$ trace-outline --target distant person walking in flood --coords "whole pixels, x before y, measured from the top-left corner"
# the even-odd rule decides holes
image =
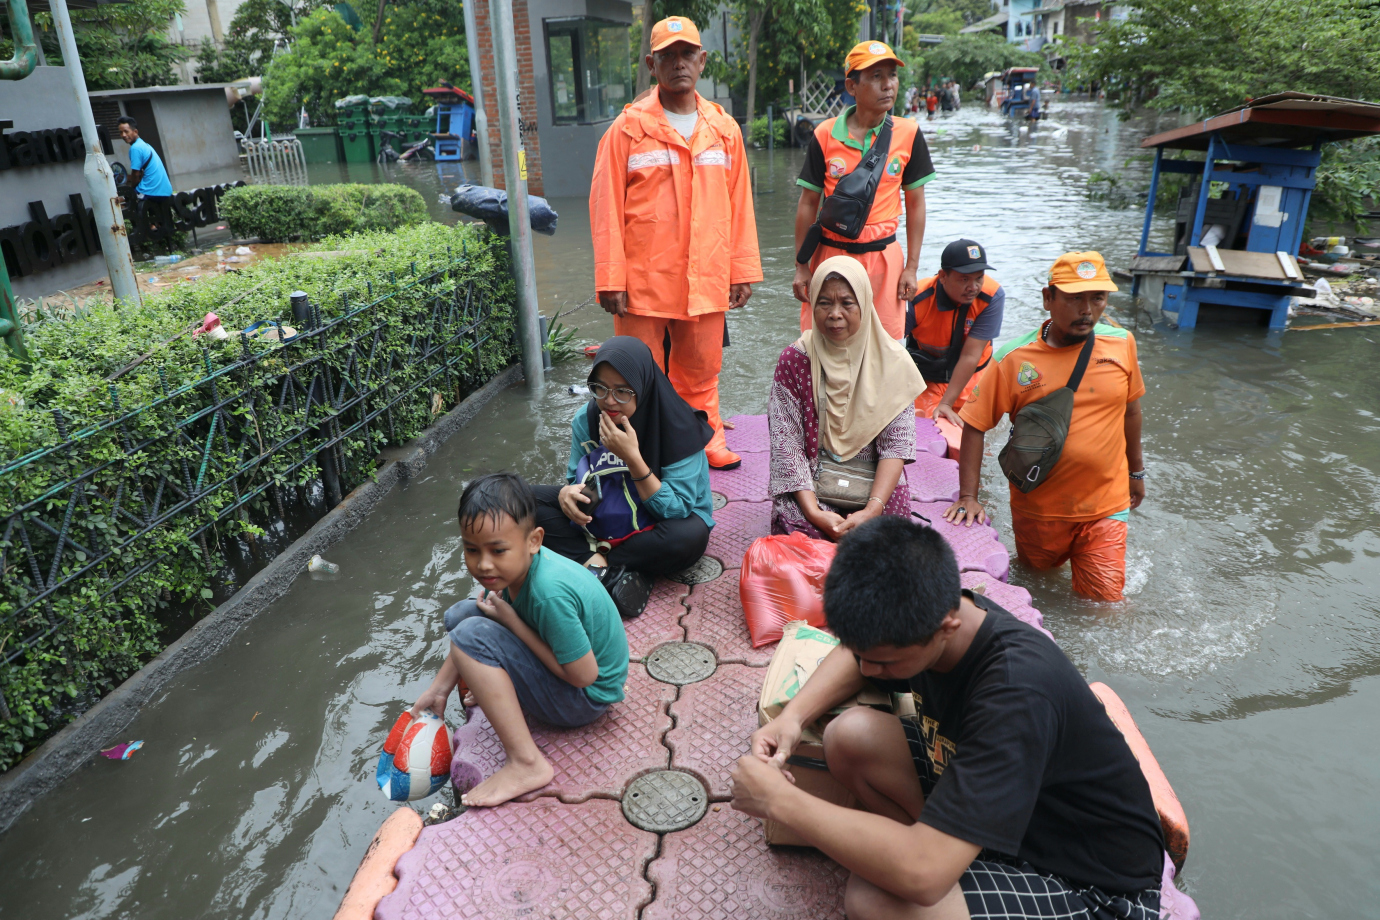
[[[727,446],[720,414],[718,386],[727,311],[743,306],[762,277],[751,189],[741,128],[721,107],[700,97],[694,88],[707,60],[696,25],[687,18],[672,16],[654,25],[646,65],[656,78],[656,90],[626,107],[605,133],[599,145],[590,197],[596,288],[601,306],[614,316],[615,333],[640,338],[661,361],[673,387],[694,409],[704,410],[715,433],[705,452],[711,468],[733,469],[742,462]],[[669,355],[663,343],[669,337]]]
[[[939,274],[919,281],[920,292],[907,308],[905,344],[927,385],[916,403],[917,414],[962,425],[956,411],[970,398],[982,371],[991,359],[993,340],[1000,334],[1006,294],[996,279],[986,274],[991,268],[984,248],[974,240],[960,239],[946,245],[941,257]]]
[[[135,212],[142,219],[148,210],[154,218],[163,218],[169,211],[173,190],[164,165],[158,153],[144,140],[140,138],[137,121],[129,116],[121,116],[118,121],[121,138],[128,144],[131,170],[128,182],[136,188]]]
[[[977,499],[985,433],[1009,413],[1016,428],[1001,458],[1004,472],[1013,480],[1010,490],[1012,529],[1020,560],[1037,569],[1050,569],[1071,561],[1073,591],[1097,601],[1121,600],[1125,581],[1125,553],[1129,512],[1141,505],[1145,492],[1139,399],[1146,391],[1141,375],[1134,336],[1126,329],[1097,323],[1106,308],[1108,292],[1117,291],[1099,252],[1066,252],[1053,265],[1042,298],[1050,317],[1041,326],[1000,349],[959,416],[965,424],[960,450],[960,498],[944,514],[951,522],[983,523],[987,515]],[[1067,432],[1052,464],[1048,459],[1052,444],[1046,432],[1058,426],[1057,400],[1064,386],[1074,390],[1071,414],[1063,417]],[[1022,412],[1039,400],[1045,424],[1029,429],[1023,427]]]
[[[904,332],[904,303],[916,294],[918,265],[925,225],[925,185],[936,176],[928,147],[915,120],[890,117],[899,91],[898,68],[905,65],[883,42],[859,42],[845,58],[845,90],[858,101],[838,115],[819,124],[811,137],[797,184],[802,188],[795,221],[796,266],[792,292],[800,303],[801,331],[811,329],[813,307],[809,300],[809,284],[815,270],[824,260],[844,252],[860,262],[870,276],[876,313],[890,337],[900,340]],[[837,227],[842,215],[865,215],[865,223],[846,232]],[[904,199],[907,245],[904,254],[896,238]],[[876,142],[888,145],[875,165],[867,158]],[[865,192],[869,172],[877,174],[870,199]]]

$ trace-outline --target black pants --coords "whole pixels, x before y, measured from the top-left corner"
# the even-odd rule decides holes
[[[709,537],[709,528],[698,515],[692,513],[687,518],[656,521],[651,531],[636,534],[612,549],[607,555],[610,565],[626,567],[652,577],[672,574],[690,566],[704,554]],[[545,529],[544,545],[553,551],[582,564],[593,555],[584,532],[573,525],[560,508],[558,498],[561,486],[534,486],[538,505],[536,523]]]

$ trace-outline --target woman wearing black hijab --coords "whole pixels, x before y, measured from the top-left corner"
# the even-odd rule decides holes
[[[537,523],[546,529],[544,544],[555,552],[590,566],[609,588],[628,571],[649,577],[674,573],[694,563],[704,552],[713,523],[709,470],[704,448],[714,433],[702,414],[694,411],[676,392],[644,343],[631,336],[615,336],[599,347],[589,379],[592,398],[572,419],[572,447],[567,469],[567,486],[536,486],[538,505]],[[590,522],[588,497],[576,479],[578,463],[598,443],[622,460],[652,525],[601,553],[583,528]]]

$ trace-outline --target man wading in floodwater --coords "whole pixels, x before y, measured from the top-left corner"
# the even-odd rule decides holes
[[[615,334],[640,338],[660,361],[675,391],[694,409],[704,411],[715,434],[704,450],[711,468],[734,469],[742,460],[727,447],[719,407],[718,380],[722,362],[726,311],[743,306],[752,294],[751,285],[762,280],[754,212],[741,129],[719,106],[700,97],[694,88],[707,59],[695,24],[675,15],[654,25],[646,65],[656,76],[656,89],[624,108],[600,140],[590,195],[596,290],[602,307],[614,316]],[[669,358],[663,359],[665,336],[670,338]]]

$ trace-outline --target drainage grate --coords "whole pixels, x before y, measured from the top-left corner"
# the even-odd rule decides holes
[[[701,557],[698,561],[688,568],[669,576],[670,580],[683,584],[692,585],[713,581],[723,574],[724,568],[720,561],[707,555]]]
[[[695,824],[705,815],[708,804],[708,795],[702,784],[690,774],[678,771],[658,771],[640,776],[629,786],[622,799],[623,813],[629,822],[642,830],[661,833],[683,830]]]
[[[716,491],[711,492],[712,498],[712,506],[713,510],[718,510],[722,508],[726,505],[728,500],[723,494]]]
[[[706,646],[684,642],[673,642],[656,648],[647,658],[646,665],[648,673],[658,681],[678,685],[690,684],[706,679],[716,671],[717,663],[714,651]]]

